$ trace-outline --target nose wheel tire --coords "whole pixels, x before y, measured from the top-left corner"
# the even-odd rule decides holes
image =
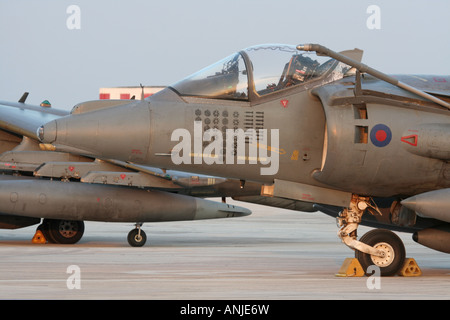
[[[145,232],[139,228],[137,228],[130,231],[127,238],[129,244],[134,247],[139,247],[143,246],[146,242],[147,238]]]
[[[355,259],[356,257],[365,271],[369,266],[374,265],[380,268],[381,276],[392,276],[398,273],[404,264],[406,255],[405,248],[401,239],[394,233],[388,230],[382,229],[376,229],[368,232],[361,237],[360,241],[385,253],[382,257],[364,253],[358,250],[355,251]]]

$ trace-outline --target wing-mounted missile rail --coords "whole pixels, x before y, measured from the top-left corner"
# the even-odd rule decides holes
[[[152,187],[157,188],[166,188],[170,189],[175,188],[181,188],[177,185],[171,181],[167,179],[162,179],[158,177],[141,172],[121,172],[99,171],[90,171],[82,177],[80,181],[84,183],[92,183],[113,185],[132,186],[143,188],[148,188]]]
[[[40,168],[43,164],[57,162],[70,164],[89,161],[93,161],[91,159],[81,156],[74,155],[67,153],[59,152],[37,151],[16,151],[12,151],[6,152],[0,155],[0,169],[4,170],[28,172],[34,172]],[[64,173],[57,177],[63,177]]]
[[[82,180],[83,177],[94,171],[103,171],[112,173],[116,173],[118,172],[126,174],[132,171],[125,168],[114,165],[102,160],[96,159],[88,162],[86,161],[50,161],[42,163],[34,172],[34,176],[38,177],[59,178],[67,180],[70,179],[77,179]]]
[[[177,172],[171,171],[168,173],[160,169],[141,166],[116,160],[103,160],[74,155],[65,152],[24,150],[15,150],[5,152],[0,155],[0,170],[12,172],[32,173],[35,177],[67,180],[74,179],[86,183],[94,183],[101,184],[118,185],[143,188],[156,188],[167,189],[196,187],[216,185],[225,182],[227,179],[202,175],[193,175],[182,172]]]

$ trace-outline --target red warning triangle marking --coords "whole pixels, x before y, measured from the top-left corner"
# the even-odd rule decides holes
[[[413,146],[417,146],[418,142],[418,135],[408,135],[410,136],[401,137],[401,141],[411,145]]]
[[[289,101],[285,99],[284,99],[280,101],[280,104],[285,108],[287,108]]]

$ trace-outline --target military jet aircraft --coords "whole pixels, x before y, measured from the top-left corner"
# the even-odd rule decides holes
[[[362,51],[358,49],[336,52],[318,44],[292,45],[270,44],[251,47],[233,54],[142,101],[124,105],[92,108],[89,112],[78,112],[50,121],[39,129],[37,134],[44,147],[50,150],[99,159],[113,159],[127,163],[236,179],[244,189],[251,183],[262,184],[258,202],[275,205],[270,199],[296,200],[298,204],[312,204],[318,209],[337,218],[339,228],[338,235],[346,245],[353,249],[364,269],[373,264],[380,266],[382,275],[394,275],[405,262],[405,248],[399,237],[389,230],[412,232],[415,242],[450,254],[450,216],[447,210],[450,204],[450,148],[448,143],[450,131],[450,76],[390,76],[361,63]],[[357,228],[362,223],[377,228],[357,239]]]

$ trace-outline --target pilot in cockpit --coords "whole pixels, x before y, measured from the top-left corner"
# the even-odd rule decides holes
[[[293,55],[289,63],[286,64],[281,78],[278,87],[285,88],[305,82],[310,79],[314,77],[316,69],[320,64],[316,61],[308,57],[298,54],[300,55]]]

